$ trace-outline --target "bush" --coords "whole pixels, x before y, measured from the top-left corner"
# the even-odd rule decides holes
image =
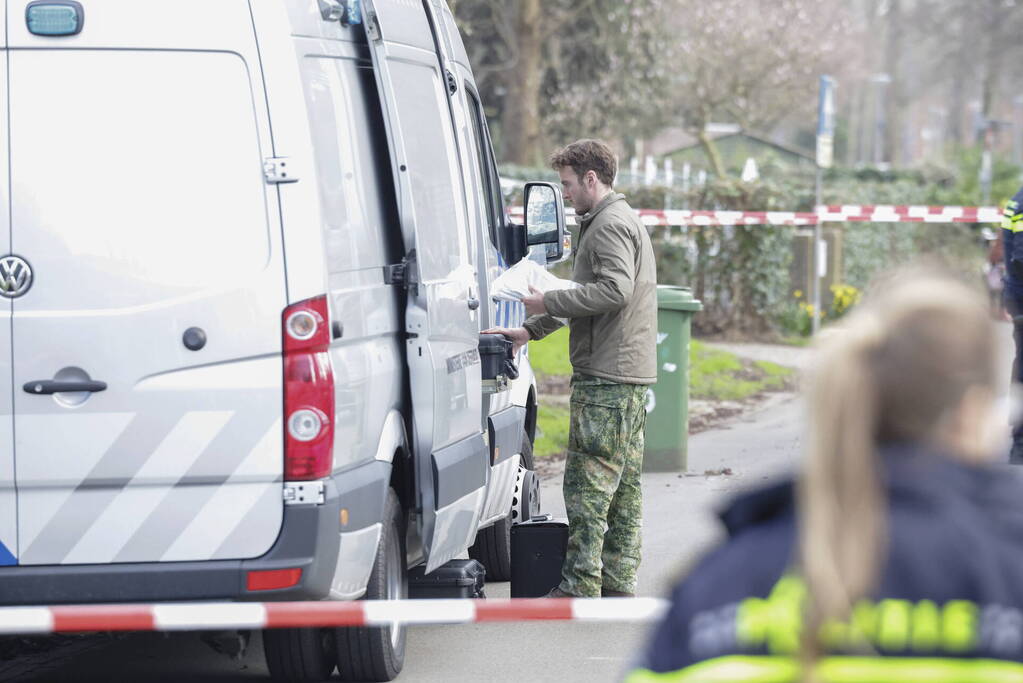
[[[793,295],[793,300],[784,305],[778,319],[778,324],[783,334],[790,337],[798,337],[802,338],[809,337],[813,331],[814,306],[803,299],[803,294],[799,289]]]
[[[703,302],[705,310],[694,317],[695,333],[751,337],[775,336],[780,330],[788,334],[808,334],[813,312],[806,301],[793,301],[791,273],[794,228],[780,226],[655,228],[651,235],[656,255],[658,282],[692,287],[695,298]],[[852,290],[833,290],[823,319],[836,319],[849,308],[839,297],[864,288],[880,272],[925,256],[965,273],[979,271],[984,252],[977,224],[849,223],[842,226],[842,262],[836,278]],[[981,199],[977,179],[981,153],[973,149],[957,151],[950,166],[930,165],[912,169],[837,168],[825,173],[822,199],[825,204],[887,204],[978,205]],[[721,210],[812,211],[814,204],[814,179],[812,171],[775,171],[760,181],[748,184],[733,178],[715,179],[684,192],[681,187],[643,186],[619,188],[635,208]],[[995,161],[993,195],[996,201],[1008,200],[1019,183],[1019,168],[1002,161]],[[557,176],[551,170],[502,167],[502,175],[522,179],[552,179]],[[559,277],[570,277],[570,263],[558,266]]]
[[[705,309],[694,317],[694,330],[701,334],[727,333],[734,336],[760,337],[773,334],[784,309],[790,285],[793,228],[784,226],[695,226],[682,230],[678,228],[656,229],[652,236],[658,267],[658,281],[663,284],[690,285],[695,298],[703,303]],[[732,179],[718,179],[683,194],[673,190],[676,205],[686,205],[708,210],[807,210],[813,199],[795,187],[773,182],[746,183]],[[637,207],[644,199],[654,201],[670,192],[664,188],[644,188],[639,192],[628,194]]]

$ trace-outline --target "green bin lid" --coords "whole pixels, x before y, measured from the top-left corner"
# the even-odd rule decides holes
[[[659,309],[696,312],[703,310],[701,302],[693,299],[690,288],[685,287],[662,285],[658,285],[657,290],[657,300]]]

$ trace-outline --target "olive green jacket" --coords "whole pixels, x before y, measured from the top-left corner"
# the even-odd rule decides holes
[[[579,236],[574,258],[573,280],[583,286],[576,289],[549,291],[543,296],[548,315],[530,317],[524,324],[532,339],[540,339],[562,326],[554,317],[570,319],[570,360],[576,372],[630,384],[653,384],[656,380],[656,336],[657,332],[656,275],[655,259],[647,231],[622,194],[612,193],[581,218]]]

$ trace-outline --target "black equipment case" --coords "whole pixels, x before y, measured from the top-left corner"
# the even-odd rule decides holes
[[[561,580],[561,572],[567,549],[568,525],[566,521],[539,518],[539,520],[511,526],[511,578],[510,593],[511,597],[542,597],[552,589],[558,586]]]
[[[451,598],[484,598],[485,568],[480,562],[470,559],[457,559],[449,561],[429,574],[425,574],[425,566],[419,566],[409,571],[409,598],[418,599]]]
[[[513,342],[503,335],[493,334],[480,334],[478,344],[481,363],[481,374],[484,381],[497,379],[502,376],[509,380],[517,379],[519,373],[514,361]]]

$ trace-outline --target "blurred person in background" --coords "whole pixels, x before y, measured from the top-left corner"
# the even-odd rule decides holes
[[[987,259],[984,267],[985,283],[988,290],[992,316],[997,320],[1003,320],[1005,316],[1004,303],[1005,267],[1004,242],[1000,229],[997,233],[989,228],[984,228],[982,232],[987,245]]]
[[[1015,469],[995,469],[991,458],[1000,428],[995,408],[996,338],[984,297],[960,282],[940,275],[916,273],[893,278],[822,339],[808,387],[809,428],[806,458],[799,478],[739,497],[721,515],[730,537],[674,589],[670,608],[627,682],[706,681],[975,681],[1023,680],[1023,498]]]
[[[1015,346],[1015,355],[1012,368],[1012,383],[1023,382],[1023,234],[1023,191],[1022,187],[1013,198],[1006,203],[1001,224],[1005,267],[1004,306],[1012,321]],[[1023,423],[1017,417],[1012,430],[1012,442],[1009,461],[1014,464],[1023,464]]]

